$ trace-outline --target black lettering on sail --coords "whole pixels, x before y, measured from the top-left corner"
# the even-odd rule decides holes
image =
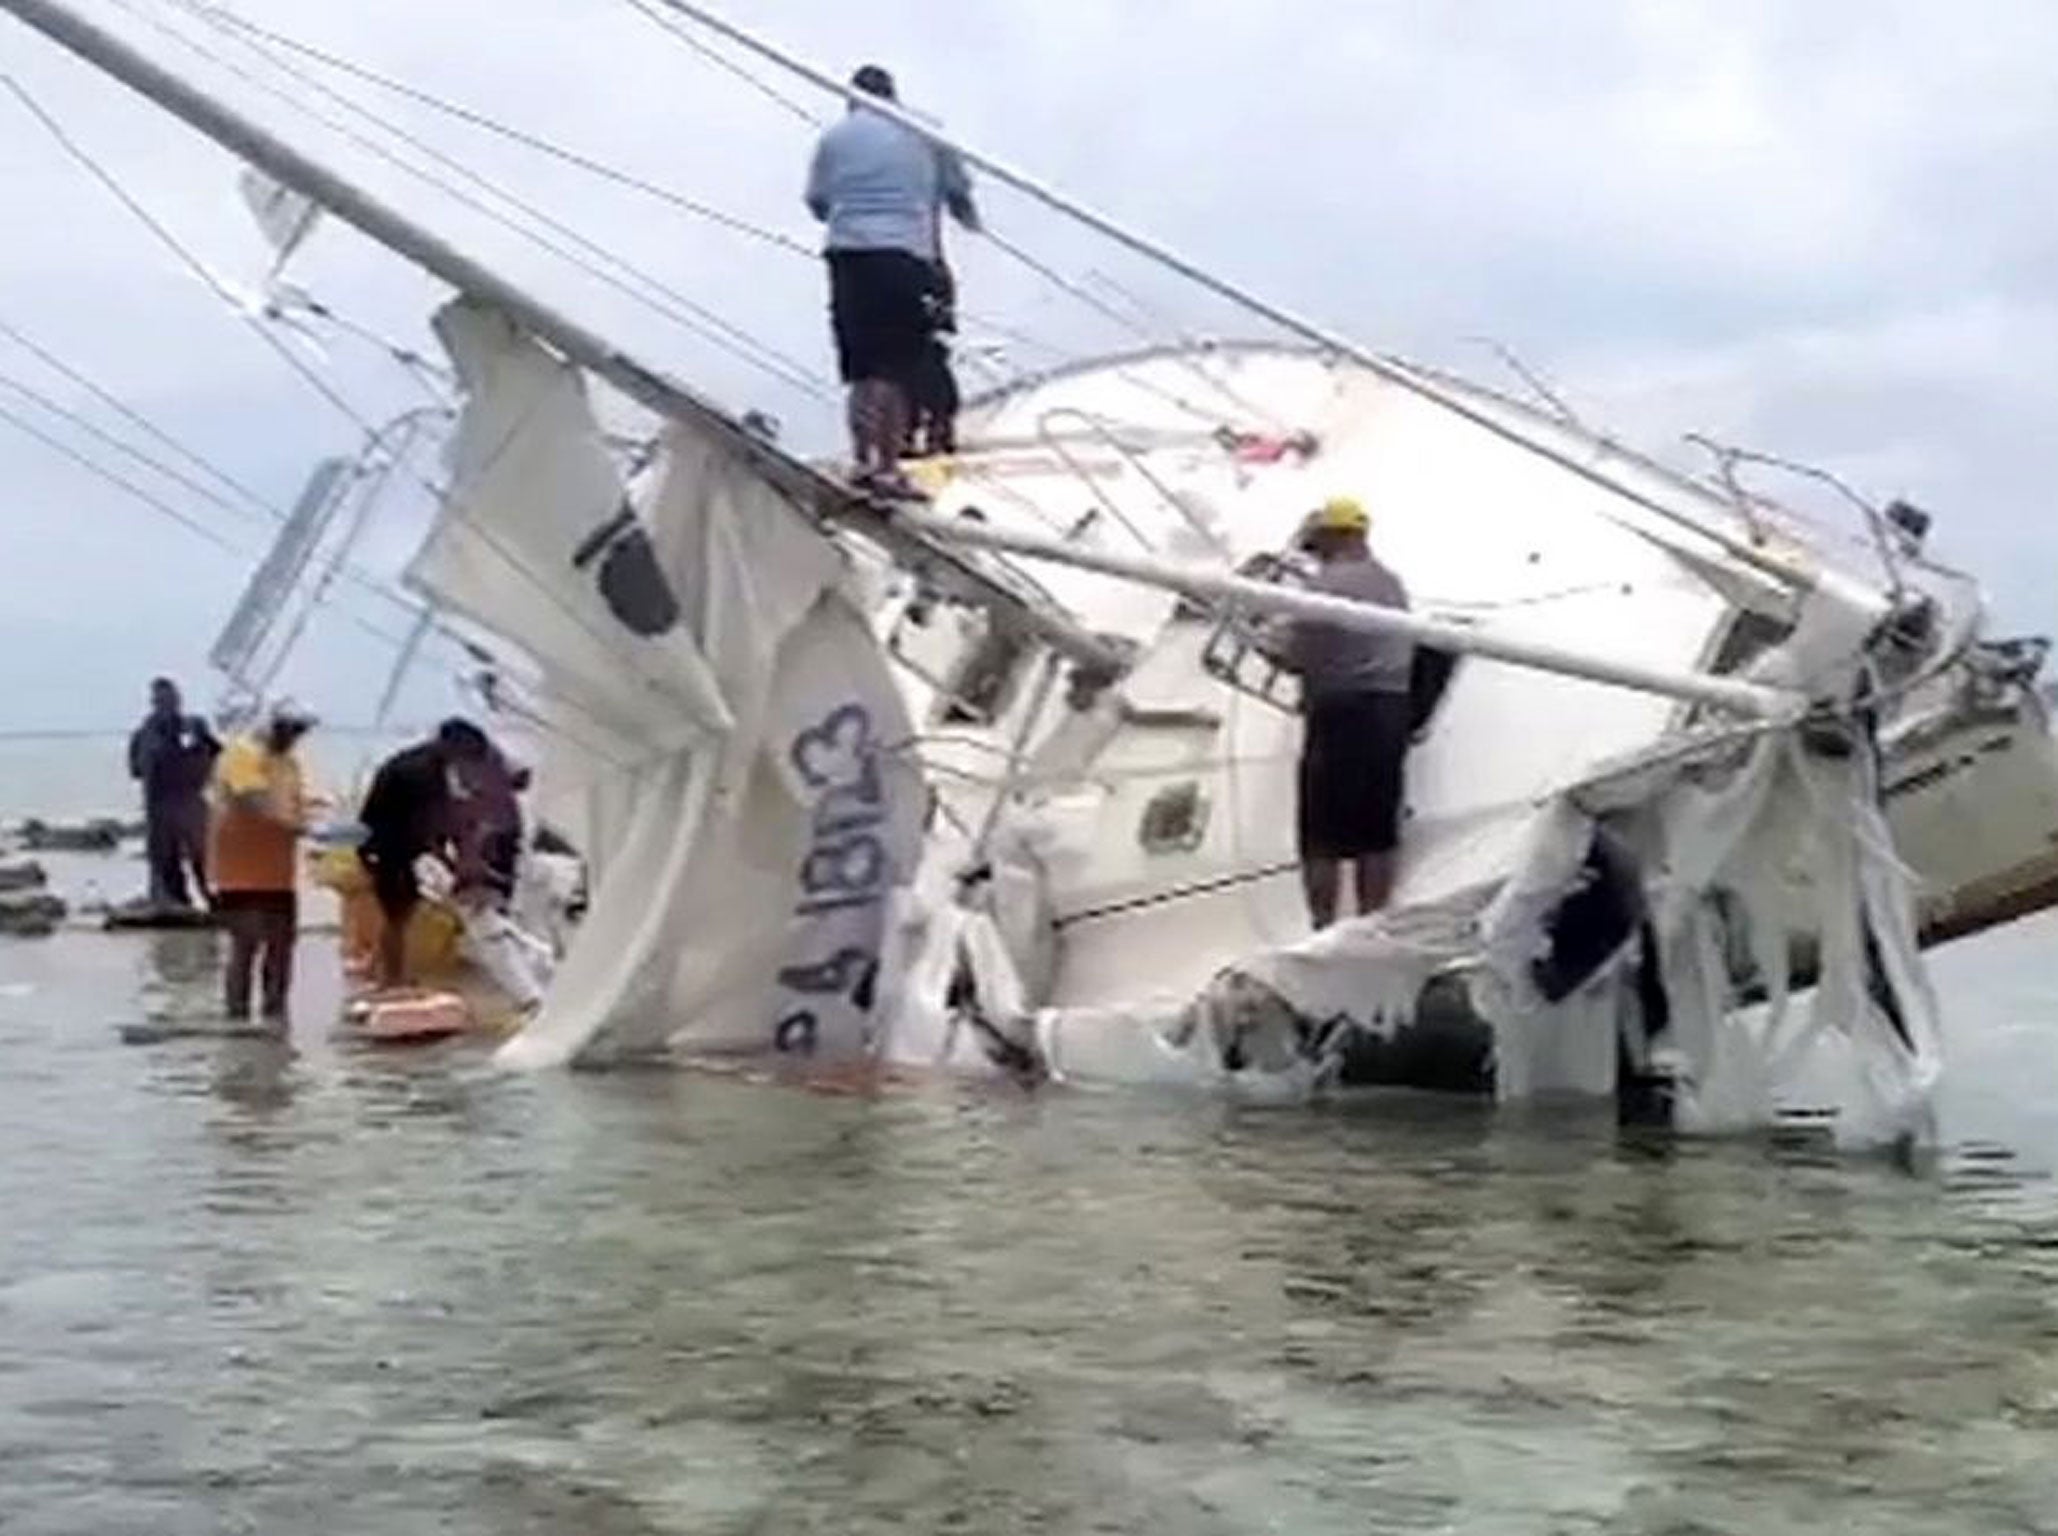
[[[680,621],[680,606],[658,564],[654,547],[632,508],[625,502],[617,514],[589,535],[572,555],[573,568],[586,571],[598,559],[597,589],[613,615],[624,627],[640,637],[653,638],[671,631]]]

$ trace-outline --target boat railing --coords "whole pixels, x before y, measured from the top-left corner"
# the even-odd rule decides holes
[[[1878,559],[1882,578],[1896,594],[1906,589],[1904,562],[1910,552],[1901,549],[1899,536],[1885,512],[1834,472],[1784,457],[1723,443],[1702,434],[1688,434],[1686,441],[1710,454],[1716,465],[1716,475],[1723,492],[1746,524],[1755,542],[1763,543],[1766,538],[1765,518],[1769,514],[1812,526],[1826,534],[1850,536],[1796,510],[1745,488],[1737,472],[1740,465],[1751,465],[1790,475],[1824,486],[1858,513],[1864,534],[1854,542],[1869,546]]]
[[[1300,713],[1301,703],[1299,677],[1287,667],[1281,651],[1277,625],[1233,608],[1219,610],[1200,656],[1203,672],[1231,689],[1289,713]],[[1306,573],[1290,558],[1262,553],[1242,563],[1238,575],[1302,589],[1307,587]]]
[[[1037,419],[1037,439],[1063,462],[1070,473],[1091,491],[1097,502],[1129,532],[1146,554],[1158,554],[1163,551],[1120,507],[1075,457],[1062,434],[1052,424],[1063,418],[1082,424],[1089,436],[1114,452],[1209,548],[1226,553],[1220,534],[1206,524],[1173,488],[1151,469],[1142,455],[1120,437],[1105,420],[1076,407],[1063,406],[1044,411]]]

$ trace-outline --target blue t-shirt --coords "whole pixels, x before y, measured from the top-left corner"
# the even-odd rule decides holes
[[[805,201],[826,227],[825,248],[830,251],[902,250],[932,262],[940,259],[938,213],[944,208],[969,229],[978,227],[969,181],[961,158],[875,111],[854,110],[822,135],[811,163]]]

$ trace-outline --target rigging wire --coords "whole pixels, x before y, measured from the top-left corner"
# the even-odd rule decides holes
[[[801,121],[818,128],[827,120],[806,106],[781,92],[746,66],[732,59],[695,35],[671,14],[643,0],[625,0],[631,7],[708,62],[736,78]]]
[[[87,150],[15,78],[0,75],[2,82],[61,148],[225,304],[330,405],[364,432],[367,446],[377,443],[379,431],[345,398],[222,287],[204,262]],[[9,412],[0,412],[1,418],[86,470],[214,545],[247,561],[251,554],[161,498]],[[352,566],[343,573],[354,585],[414,614],[420,606]],[[341,615],[361,631],[388,645],[405,644],[404,640],[352,613]],[[77,379],[140,423],[145,419],[66,365],[52,363],[62,372]],[[474,655],[478,649],[453,632],[439,629],[439,634]],[[255,500],[283,523],[288,515],[261,498]],[[175,445],[175,441],[152,424],[148,430]]]
[[[45,125],[65,148],[104,186],[217,293],[225,298],[219,284],[195,255],[133,197],[116,177],[73,140],[54,119],[11,77],[0,77]],[[522,579],[607,651],[619,655],[626,655],[619,641],[595,628],[591,621],[570,606],[489,528],[463,509],[455,488],[443,488],[410,470],[410,476],[470,527],[482,541],[494,549]],[[95,465],[69,448],[58,443],[32,428],[23,424],[23,429],[51,444],[69,457],[88,466],[93,472],[131,489],[178,520],[199,529],[203,527],[117,476]],[[334,405],[365,432],[367,446],[377,445],[380,435],[348,402],[324,386],[324,391]],[[283,346],[271,332],[239,305],[235,305],[238,316],[251,325],[301,372],[307,370],[307,365]],[[481,656],[480,648],[457,632],[439,624],[435,633],[455,644],[469,657]],[[512,430],[479,467],[478,474],[482,477],[493,469],[512,445],[518,434]],[[382,594],[401,604],[412,614],[419,614],[419,606],[405,598],[375,587]],[[383,631],[369,630],[388,644],[402,645],[406,642]],[[202,535],[229,548],[219,536],[209,531]],[[580,709],[576,702],[565,699],[570,708]],[[369,581],[353,572],[353,581]]]
[[[748,84],[802,122],[819,129],[829,120],[779,91],[749,67],[730,58],[697,36],[683,20],[648,0],[625,0],[626,4],[708,62]],[[1015,243],[998,234],[989,225],[979,232],[998,250],[1059,291],[1119,326],[1123,331],[1155,349],[1163,344],[1163,338]],[[1276,417],[1249,402],[1179,349],[1172,353],[1181,365],[1194,373],[1208,388],[1224,396],[1239,411],[1255,415],[1276,429],[1285,429]],[[1151,394],[1183,412],[1218,425],[1238,425],[1222,412],[1202,409],[1161,386],[1125,373],[1121,376],[1144,393]],[[1018,333],[1017,339],[1063,358],[1072,355],[1062,349]],[[999,327],[982,321],[998,333],[1008,334]],[[978,320],[969,310],[966,318]]]
[[[435,407],[451,412],[450,392],[458,385],[455,374],[414,349],[389,339],[370,327],[343,315],[296,285],[280,285],[269,297],[265,309],[266,318],[284,319],[290,310],[300,310],[387,355]]]
[[[3,82],[46,128],[59,145],[251,327],[299,373],[311,380],[329,403],[364,432],[366,449],[377,446],[382,434],[262,323],[223,289],[204,263],[87,151],[12,77],[0,75]],[[209,542],[247,561],[250,553],[127,478],[98,463],[2,407],[0,418]],[[609,650],[620,652],[618,643],[600,633],[508,550],[495,534],[453,504],[455,513],[550,602]],[[342,574],[352,582],[420,617],[422,606],[348,565]],[[440,622],[433,623],[433,633],[472,660],[490,664],[496,659],[466,636]],[[384,644],[404,648],[410,641],[377,627],[353,613],[341,617]],[[411,476],[441,503],[455,494],[410,471]],[[480,474],[488,473],[515,439],[511,432],[481,467]],[[546,694],[606,727],[574,701],[546,690]],[[612,754],[583,742],[598,755],[613,762]]]
[[[88,152],[21,84],[10,76],[0,76],[0,80],[52,138],[165,246],[330,405],[353,421],[370,437],[377,431],[349,401],[279,337],[262,320],[251,314],[235,295],[227,291],[199,257]]]
[[[812,244],[709,204],[424,89],[256,23],[227,8],[195,4],[199,14],[450,117],[745,236],[787,252],[813,265],[821,254]],[[704,47],[665,13],[630,0],[625,1],[714,62],[756,86],[812,124],[820,121],[719,52]],[[1065,349],[975,309],[966,309],[963,315],[981,329],[1060,360],[1071,356]],[[434,368],[416,355],[385,344],[404,364]],[[310,311],[339,324],[344,322],[316,305]]]
[[[190,3],[185,8],[218,35],[236,40],[277,69],[354,115],[373,124],[594,257],[606,268],[528,227],[460,187],[411,162],[376,141],[312,107],[300,95],[269,82],[183,32],[137,10],[128,0],[110,0],[116,7],[147,21],[152,27],[210,62],[288,105],[376,157],[423,182],[724,351],[802,392],[826,398],[826,392],[805,365],[772,347],[523,198],[318,79],[312,73],[274,55],[263,44],[239,35]]]
[[[214,462],[201,455],[58,356],[0,316],[0,336],[6,337],[53,371],[73,383],[160,444],[238,495],[250,506],[276,519],[284,516],[259,493]]]
[[[244,484],[214,462],[194,450],[54,352],[37,343],[1,318],[0,333],[17,342],[51,369],[83,389],[171,451],[238,491],[256,512],[282,526],[290,515],[274,502]],[[247,516],[252,514],[232,506],[220,494],[183,478],[152,457],[112,437],[82,415],[2,375],[0,380],[50,413],[68,421],[121,452],[207,497],[212,503]],[[420,605],[384,580],[349,562],[338,571],[338,577],[362,592],[415,616]]]
[[[277,48],[293,53],[527,148],[813,263],[820,254],[809,244],[696,199],[401,80],[256,23],[226,8],[192,1],[188,7],[210,22],[260,38]],[[746,68],[705,45],[671,17],[641,0],[624,0],[643,15],[718,66],[759,89],[804,121],[819,127],[822,119],[769,86]],[[1065,349],[968,308],[964,316],[983,329],[1058,358],[1071,356]],[[1103,310],[1138,338],[1155,343],[1158,338],[1122,315]],[[1094,302],[1060,275],[1046,269],[1047,280],[1087,302]],[[1175,398],[1171,402],[1195,415],[1219,419]],[[416,363],[413,354],[395,353],[403,362]],[[1227,386],[1210,378],[1210,386],[1227,392]],[[1250,410],[1248,403],[1236,398],[1237,405]]]
[[[224,7],[208,5],[202,0],[179,0],[188,10],[220,31],[246,34],[592,174],[813,262],[817,253],[801,241],[724,211],[408,83],[260,25]],[[643,0],[624,2],[711,63],[758,89],[800,120],[817,127],[825,120],[768,85],[758,75],[707,45],[668,14]],[[1018,247],[988,231],[992,243],[1054,287],[1122,327],[1125,332],[1154,347],[1162,338]],[[1124,375],[1133,385],[1200,419],[1234,425],[1232,417],[1193,404],[1161,386]],[[1190,359],[1181,362],[1240,411],[1280,426],[1276,420]],[[469,176],[470,172],[349,99],[328,91],[324,93]],[[1071,355],[1065,350],[967,311],[974,323],[1061,358]],[[541,220],[549,217],[516,202]]]
[[[0,406],[0,420],[52,450],[90,475],[110,485],[147,508],[246,565],[254,552],[228,539],[211,526],[199,521],[133,480],[51,434],[4,406]],[[356,614],[337,609],[339,617],[382,644],[400,646],[404,639]]]
[[[428,108],[616,184],[638,192],[734,232],[812,260],[818,254],[804,242],[644,178],[403,81],[259,25],[226,8],[197,5],[199,14]]]
[[[231,541],[213,528],[192,517],[149,490],[1,405],[0,420],[35,440],[94,477],[105,482],[147,508],[243,563],[251,559],[252,551]],[[339,610],[339,616],[367,635],[383,643],[399,647],[405,641],[360,616]],[[37,397],[39,403],[68,419],[83,421],[78,416]]]
[[[5,406],[0,406],[0,420],[41,443],[98,478],[111,484],[212,545],[242,560],[249,560],[251,552],[117,471],[108,468]]]
[[[289,514],[278,505],[196,451],[70,363],[0,317],[0,334],[14,341],[55,372],[81,388],[157,442],[238,493],[257,512],[279,525],[289,520]],[[121,443],[82,415],[2,375],[0,381],[48,411],[218,505],[244,516],[251,514],[228,503],[219,493],[198,485],[129,444]],[[419,612],[419,605],[378,577],[347,563],[338,575],[362,591],[413,614]]]
[[[157,457],[123,440],[86,417],[8,374],[0,371],[0,386],[101,443],[215,506],[239,518],[248,519],[260,515],[227,497],[213,487],[181,471]]]

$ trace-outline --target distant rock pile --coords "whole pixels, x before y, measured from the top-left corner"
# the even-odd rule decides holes
[[[47,874],[42,865],[32,860],[0,862],[0,893],[12,893],[21,891],[42,889],[47,883]]]
[[[33,861],[0,862],[0,934],[21,937],[43,937],[52,934],[68,915],[67,903],[44,890],[48,878],[42,867]]]
[[[116,818],[98,818],[76,823],[48,823],[32,817],[19,826],[17,837],[20,847],[31,852],[113,852],[125,838],[138,830]]]

